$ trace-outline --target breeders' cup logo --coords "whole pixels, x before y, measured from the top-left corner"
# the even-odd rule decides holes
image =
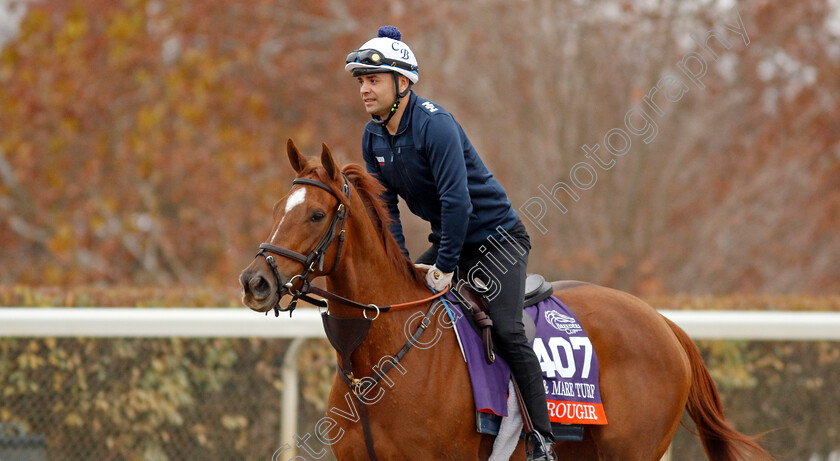
[[[582,331],[582,327],[578,324],[574,318],[569,316],[564,315],[556,311],[549,310],[545,312],[544,316],[549,325],[560,331],[564,331],[567,335],[571,335],[579,331]]]

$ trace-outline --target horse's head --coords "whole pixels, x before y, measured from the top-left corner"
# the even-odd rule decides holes
[[[339,260],[350,193],[350,185],[337,166],[327,146],[322,144],[321,162],[307,160],[299,151],[290,139],[287,143],[287,151],[290,163],[298,175],[290,191],[274,205],[272,230],[267,240],[260,247],[262,257],[257,257],[240,275],[239,280],[243,290],[242,299],[244,304],[255,311],[266,312],[277,306],[279,299],[291,290],[295,290],[313,277],[331,272]]]

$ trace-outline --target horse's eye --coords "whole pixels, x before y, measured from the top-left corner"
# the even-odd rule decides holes
[[[324,219],[326,215],[323,212],[319,211],[315,211],[310,218],[311,223],[312,222],[318,222]]]

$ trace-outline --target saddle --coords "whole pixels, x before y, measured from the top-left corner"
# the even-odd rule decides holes
[[[553,293],[553,288],[551,284],[545,280],[543,276],[539,274],[528,274],[526,278],[526,287],[524,297],[524,307],[528,307],[536,304],[550,297]]]
[[[493,323],[489,315],[489,310],[486,300],[483,295],[468,283],[459,283],[456,292],[461,298],[461,304],[465,312],[470,314],[469,318],[473,327],[479,334],[482,340],[485,359],[489,365],[495,361],[491,331]],[[541,274],[528,274],[526,278],[526,287],[524,295],[523,306],[527,307],[535,305],[551,296],[554,292],[551,284],[545,280]],[[523,321],[525,325],[526,335],[529,341],[533,341],[535,334],[535,326],[531,317],[523,314]]]
[[[459,288],[449,293],[464,299],[459,299],[463,312],[472,314],[468,318],[473,327],[479,334],[482,340],[483,355],[487,364],[492,364],[495,360],[495,356],[491,330],[493,323],[489,316],[489,310],[486,300],[483,295],[469,284],[460,283],[453,285]],[[523,307],[533,306],[545,300],[553,295],[553,286],[540,274],[527,274],[526,279],[526,287],[523,302]],[[525,434],[529,434],[535,431],[531,418],[526,407],[524,399],[515,380],[511,380],[522,420]],[[558,440],[581,440],[583,430],[582,426],[575,425],[566,427],[558,427],[555,436]],[[526,336],[529,342],[533,342],[536,334],[536,327],[531,316],[523,313],[522,320],[525,325]],[[479,427],[482,425],[480,415],[477,415]],[[556,427],[552,426],[553,432]]]

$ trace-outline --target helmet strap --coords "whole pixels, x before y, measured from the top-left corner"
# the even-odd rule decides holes
[[[399,90],[399,74],[396,72],[390,72],[393,76],[395,87],[395,100],[391,108],[388,116],[384,120],[376,115],[372,115],[372,121],[379,126],[386,127],[399,108],[401,99],[410,93],[412,83],[410,80],[405,91],[401,92]]]

